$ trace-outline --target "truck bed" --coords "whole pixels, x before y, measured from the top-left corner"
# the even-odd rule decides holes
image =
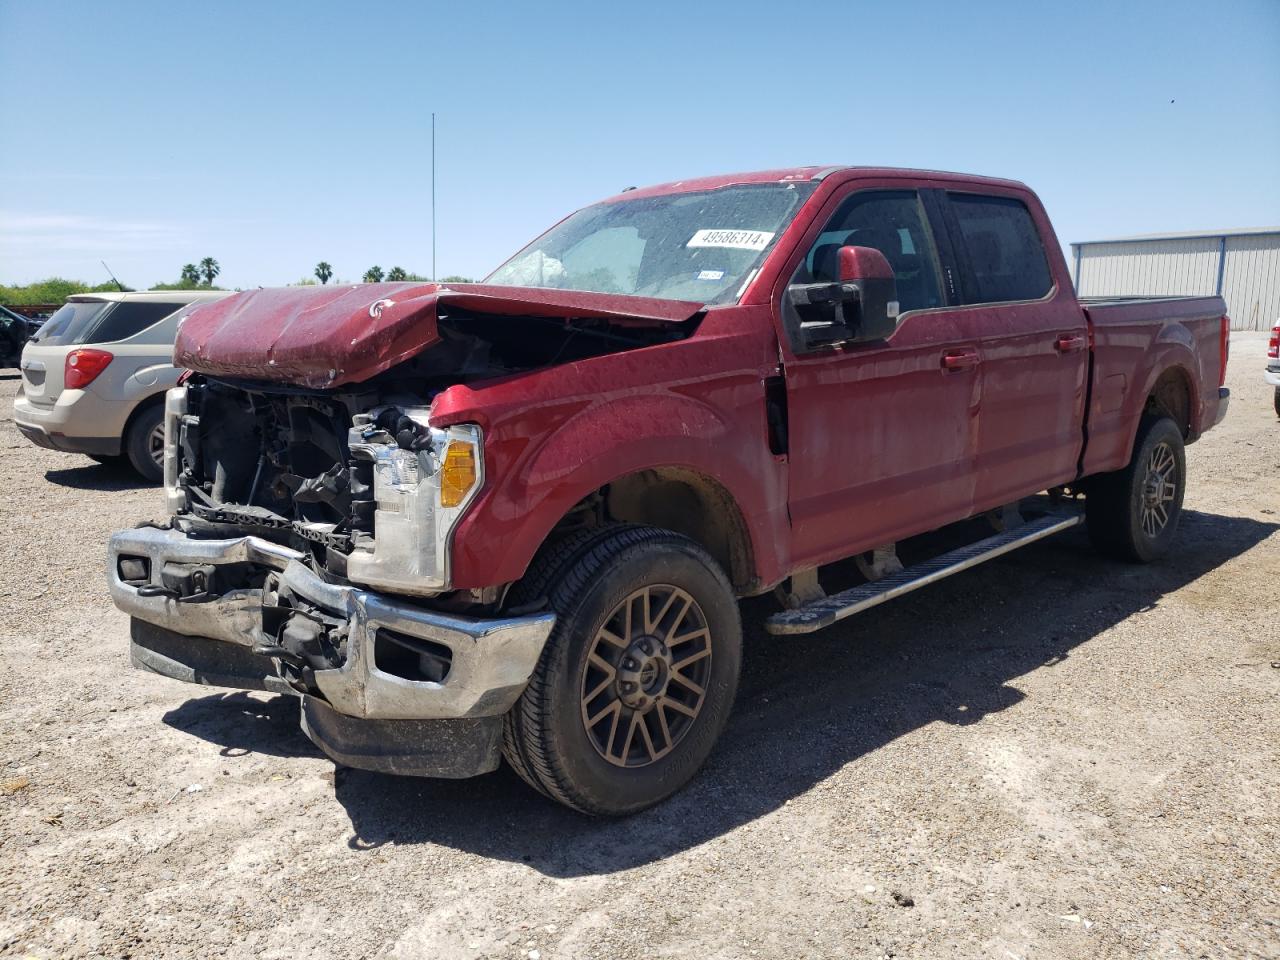
[[[1219,386],[1225,362],[1225,301],[1220,297],[1114,297],[1081,299],[1094,347],[1088,421],[1088,436],[1081,472],[1088,475],[1120,469],[1127,462],[1143,407],[1161,375],[1184,377],[1187,394],[1184,429],[1189,443],[1216,421],[1219,403]]]

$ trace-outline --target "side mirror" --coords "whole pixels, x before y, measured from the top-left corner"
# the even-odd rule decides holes
[[[858,246],[844,246],[837,250],[837,271],[839,281],[789,285],[788,294],[800,320],[799,332],[803,347],[809,349],[841,342],[860,342],[886,339],[895,331],[899,312],[894,274],[888,261],[878,249]]]

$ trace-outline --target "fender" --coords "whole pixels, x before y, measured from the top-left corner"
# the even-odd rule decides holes
[[[455,531],[451,570],[455,588],[486,587],[519,579],[550,531],[583,497],[620,478],[645,469],[680,468],[712,479],[734,499],[750,540],[758,580],[779,579],[790,539],[786,519],[786,462],[769,451],[763,384],[776,348],[771,329],[749,328],[579,362],[568,367],[552,368],[477,390],[461,386],[443,392],[433,405],[432,422],[478,421],[484,431],[487,486]],[[666,383],[652,384],[654,364],[661,364]],[[566,377],[579,389],[565,397]]]

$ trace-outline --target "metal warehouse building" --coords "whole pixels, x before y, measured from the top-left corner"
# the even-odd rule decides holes
[[[1223,295],[1234,330],[1267,330],[1280,319],[1280,227],[1218,231],[1138,236],[1071,244],[1076,288],[1080,297],[1132,296]]]

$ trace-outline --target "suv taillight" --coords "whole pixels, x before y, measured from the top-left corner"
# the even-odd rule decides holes
[[[1280,358],[1280,321],[1271,329],[1268,345],[1267,357],[1275,359]]]
[[[110,352],[85,348],[71,351],[66,358],[64,366],[64,386],[68,389],[79,389],[88,385],[112,362],[113,356]]]

